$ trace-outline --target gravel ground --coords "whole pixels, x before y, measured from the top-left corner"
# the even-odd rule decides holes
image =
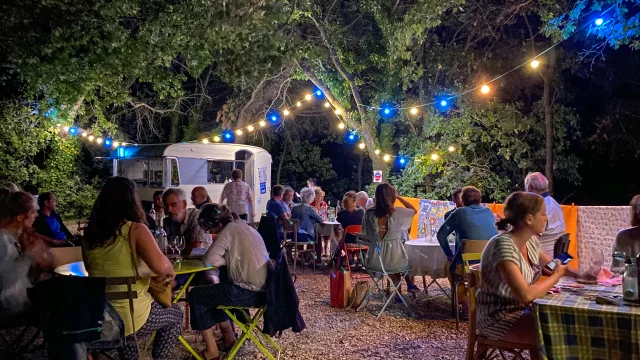
[[[461,323],[460,330],[455,330],[455,322],[450,313],[450,301],[435,284],[430,287],[428,295],[421,293],[415,298],[411,296],[406,297],[410,309],[406,309],[402,304],[392,304],[378,321],[376,316],[382,305],[379,301],[372,301],[367,308],[357,312],[350,310],[329,307],[329,279],[327,270],[318,270],[314,272],[306,270],[298,272],[298,280],[296,285],[300,299],[300,309],[307,326],[305,330],[297,335],[288,330],[276,341],[283,349],[279,359],[303,359],[307,360],[326,359],[463,359],[466,353],[467,323]],[[247,342],[237,355],[236,359],[258,359],[265,358],[254,344]],[[197,349],[205,348],[201,338],[191,331],[184,331],[184,337]],[[188,359],[193,358],[179,343],[174,352],[174,359]],[[29,355],[28,359],[47,359],[43,351],[37,351]],[[447,280],[442,279],[438,281],[447,291],[449,285]],[[422,289],[422,277],[416,277],[416,283]],[[149,352],[145,352],[141,359],[150,359]]]

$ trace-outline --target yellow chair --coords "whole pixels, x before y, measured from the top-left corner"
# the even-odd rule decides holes
[[[516,343],[498,340],[492,340],[482,335],[476,333],[476,328],[477,324],[476,319],[477,311],[476,296],[477,290],[481,287],[482,281],[480,268],[480,264],[475,264],[470,267],[469,282],[469,314],[468,343],[467,347],[466,360],[485,359],[490,359],[495,357],[506,358],[504,353],[512,354],[514,359],[521,360],[526,360],[523,356],[523,351],[531,351],[536,345]],[[475,349],[477,343],[477,350]]]
[[[482,253],[489,240],[470,240],[466,239],[462,241],[461,247],[463,263],[463,278],[456,282],[452,290],[453,294],[452,300],[455,308],[456,322],[456,330],[459,330],[459,321],[460,317],[458,293],[458,285],[464,285],[466,290],[466,284],[470,270],[471,262],[476,262],[481,260]]]
[[[280,358],[281,347],[274,342],[272,338],[263,333],[259,326],[259,323],[263,316],[266,310],[266,307],[259,307],[257,313],[251,318],[245,311],[243,307],[229,306],[218,306],[218,309],[222,309],[242,332],[242,334],[231,349],[226,360],[230,360],[234,358],[237,352],[246,340],[248,338],[252,340],[268,359],[275,360]],[[272,345],[278,352],[277,356],[272,355],[266,348],[260,338],[262,338]],[[232,310],[241,312],[246,321],[242,321],[235,316]]]

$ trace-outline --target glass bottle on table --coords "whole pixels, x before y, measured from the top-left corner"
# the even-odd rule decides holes
[[[623,299],[627,301],[632,301],[636,302],[639,300],[638,287],[638,276],[637,263],[636,259],[632,258],[627,258],[625,261],[625,270],[623,278]]]
[[[165,230],[164,229],[163,223],[164,221],[163,216],[158,216],[158,219],[156,220],[157,226],[156,233],[155,231],[155,236],[156,242],[158,246],[162,253],[166,254],[167,250],[167,234]]]

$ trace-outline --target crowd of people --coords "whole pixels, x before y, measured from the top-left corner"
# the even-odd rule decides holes
[[[127,300],[115,300],[110,302],[123,319],[125,336],[144,337],[156,332],[152,353],[154,359],[169,359],[184,317],[181,308],[160,306],[148,292],[152,273],[177,287],[186,281],[175,274],[171,263],[158,246],[154,234],[160,224],[168,237],[184,237],[186,245],[182,255],[187,255],[195,248],[204,248],[203,262],[215,267],[200,278],[189,296],[192,328],[202,332],[206,347],[201,357],[214,360],[235,343],[235,334],[227,316],[216,307],[222,305],[251,306],[264,300],[264,293],[270,264],[267,250],[260,234],[246,222],[253,201],[249,186],[243,182],[241,170],[234,170],[234,181],[226,184],[219,203],[213,204],[205,188],[196,186],[191,193],[192,208],[187,206],[187,194],[177,187],[154,193],[150,213],[143,211],[134,182],[126,178],[116,177],[107,180],[95,202],[81,242],[85,266],[90,276],[111,277],[138,275],[133,288],[139,296],[134,300],[135,314],[132,318]],[[455,190],[451,196],[456,208],[446,213],[437,238],[449,262],[450,279],[453,285],[461,275],[461,244],[464,239],[489,240],[482,256],[482,286],[477,293],[478,330],[489,338],[535,343],[535,326],[529,303],[545,294],[564,275],[570,273],[564,264],[557,262],[554,271],[544,267],[552,261],[554,243],[566,230],[561,207],[548,193],[548,180],[540,173],[531,173],[525,179],[525,192],[513,192],[504,202],[504,217],[498,218],[487,208],[481,205],[482,193],[472,185]],[[39,193],[34,186],[25,186],[26,192],[12,185],[0,189],[0,315],[10,315],[30,310],[30,305],[26,290],[45,278],[54,269],[50,247],[79,244],[79,239],[68,230],[57,210],[57,200],[52,192]],[[404,244],[417,209],[390,184],[382,183],[377,186],[373,200],[364,192],[349,191],[344,194],[336,218],[340,231],[352,225],[361,225],[361,233],[378,238],[380,250],[368,253],[362,266],[391,274],[395,283],[400,282],[399,273],[408,268],[408,256]],[[298,242],[316,240],[316,224],[327,221],[320,215],[326,207],[323,190],[311,179],[298,195],[292,188],[275,184],[266,207],[266,217],[299,220]],[[620,231],[612,249],[633,256],[640,253],[640,194],[631,200],[631,228]],[[120,351],[123,359],[137,359],[136,344],[132,341]],[[217,325],[223,336],[221,350],[216,343],[212,329]],[[614,259],[612,270],[620,273],[625,266]],[[408,291],[417,289],[410,276],[406,280]],[[450,235],[455,238],[454,252],[448,243]],[[316,245],[316,254],[321,255],[326,250]],[[354,236],[345,236],[345,242],[355,242]],[[297,194],[301,202],[293,203]]]

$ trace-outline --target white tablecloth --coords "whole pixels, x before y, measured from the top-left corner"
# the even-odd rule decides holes
[[[336,228],[341,224],[336,221],[331,222],[327,221],[322,223],[318,223],[316,226],[316,230],[320,236],[330,236],[330,250],[332,254],[333,254],[338,245],[339,239],[336,238],[334,228]]]
[[[444,253],[438,242],[423,238],[420,238],[415,240],[407,241],[405,245],[409,260],[410,275],[415,276],[423,276],[427,275],[433,278],[445,278],[445,268],[447,261],[446,255]],[[450,244],[452,252],[455,252],[455,244]]]

